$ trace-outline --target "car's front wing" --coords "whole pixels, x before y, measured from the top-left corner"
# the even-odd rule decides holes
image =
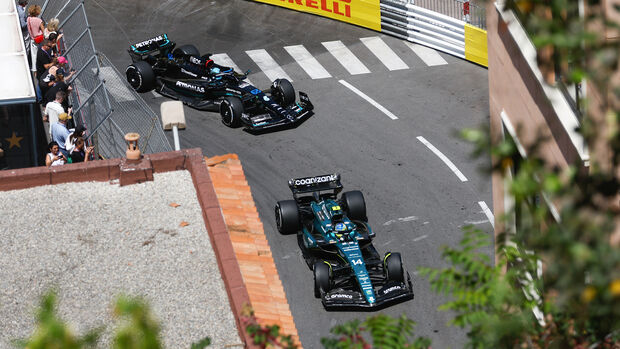
[[[327,310],[346,310],[355,309],[371,311],[378,310],[386,306],[397,303],[413,299],[414,296],[410,277],[408,273],[406,282],[389,282],[376,292],[376,298],[374,303],[369,303],[358,290],[350,290],[338,289],[322,294],[321,299],[324,306]]]

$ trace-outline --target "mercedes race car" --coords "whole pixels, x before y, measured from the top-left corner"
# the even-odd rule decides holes
[[[292,179],[287,183],[293,194],[294,200],[278,201],[275,207],[275,216],[277,228],[281,234],[297,234],[298,243],[307,264],[314,272],[314,297],[320,297],[325,308],[332,309],[364,308],[370,310],[398,302],[413,299],[413,294],[411,278],[403,268],[400,253],[390,252],[381,257],[371,242],[375,235],[367,222],[366,207],[363,195],[360,191],[350,191],[339,195],[343,188],[338,174]]]
[[[231,68],[215,64],[208,54],[201,56],[196,46],[188,45],[177,47],[175,43],[169,40],[166,33],[158,36],[130,46],[129,53],[133,62],[126,70],[126,76],[129,83],[136,91],[142,93],[154,90],[161,94],[181,101],[191,107],[201,110],[220,112],[223,123],[231,128],[243,125],[249,130],[260,130],[294,123],[311,114],[313,106],[306,94],[299,91],[299,102],[296,102],[295,90],[289,80],[283,79],[275,79],[267,93],[245,81],[248,73],[242,74],[236,72]]]

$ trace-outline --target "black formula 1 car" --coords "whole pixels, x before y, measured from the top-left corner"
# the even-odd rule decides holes
[[[297,234],[298,243],[307,264],[314,272],[314,295],[320,297],[325,308],[332,309],[363,308],[373,310],[389,304],[413,298],[411,278],[403,268],[400,254],[388,252],[382,258],[372,244],[375,234],[367,223],[366,207],[363,195],[360,191],[348,191],[337,197],[343,187],[338,174],[292,179],[287,183],[293,194],[294,200],[278,201],[275,207],[275,216],[277,228],[281,234]]]
[[[299,91],[299,102],[296,102],[295,90],[289,80],[277,78],[272,84],[269,92],[265,92],[246,82],[247,72],[243,74],[237,73],[231,68],[215,64],[209,55],[200,56],[198,49],[192,45],[186,45],[176,48],[176,44],[168,39],[166,33],[130,46],[129,53],[133,62],[126,70],[126,76],[129,83],[137,92],[143,93],[154,89],[161,94],[181,101],[191,107],[201,110],[220,112],[224,124],[230,127],[237,127],[242,125],[251,130],[258,130],[295,123],[311,113],[313,106],[306,94]]]

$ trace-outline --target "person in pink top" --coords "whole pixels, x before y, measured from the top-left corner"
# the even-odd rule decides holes
[[[36,72],[36,57],[37,53],[38,45],[37,41],[41,42],[44,37],[44,28],[43,20],[39,17],[41,13],[41,7],[38,5],[31,5],[28,10],[27,26],[31,41],[31,53],[32,65],[31,70]]]

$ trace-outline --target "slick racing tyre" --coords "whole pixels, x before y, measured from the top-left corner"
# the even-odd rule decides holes
[[[184,45],[177,48],[173,51],[173,56],[176,58],[184,57],[185,56],[189,56],[200,57],[200,53],[198,49],[193,45]]]
[[[222,123],[229,127],[234,128],[241,126],[241,118],[244,111],[244,107],[242,102],[239,98],[227,96],[222,101],[220,105],[220,111]]]
[[[366,207],[364,197],[361,191],[350,191],[346,192],[342,195],[342,200],[346,209],[349,219],[367,222]]]
[[[404,271],[402,266],[402,262],[400,253],[394,252],[396,253],[387,253],[384,259],[384,267],[386,271],[388,280],[391,281],[404,282]]]
[[[293,86],[289,80],[285,79],[275,79],[271,87],[271,94],[274,99],[283,107],[287,107],[295,103],[295,91]]]
[[[126,72],[126,76],[127,80],[134,90],[140,93],[147,92],[155,88],[156,83],[155,74],[151,66],[147,62],[143,61],[138,61],[127,67]]]
[[[285,200],[283,201],[278,201],[275,207],[275,215],[276,223],[278,231],[282,234],[292,234],[298,232],[300,228],[300,217],[298,208],[295,200]]]
[[[314,264],[313,272],[314,270],[314,294],[316,298],[321,298],[321,290],[325,293],[329,292],[331,288],[331,269],[324,261],[319,261]]]

